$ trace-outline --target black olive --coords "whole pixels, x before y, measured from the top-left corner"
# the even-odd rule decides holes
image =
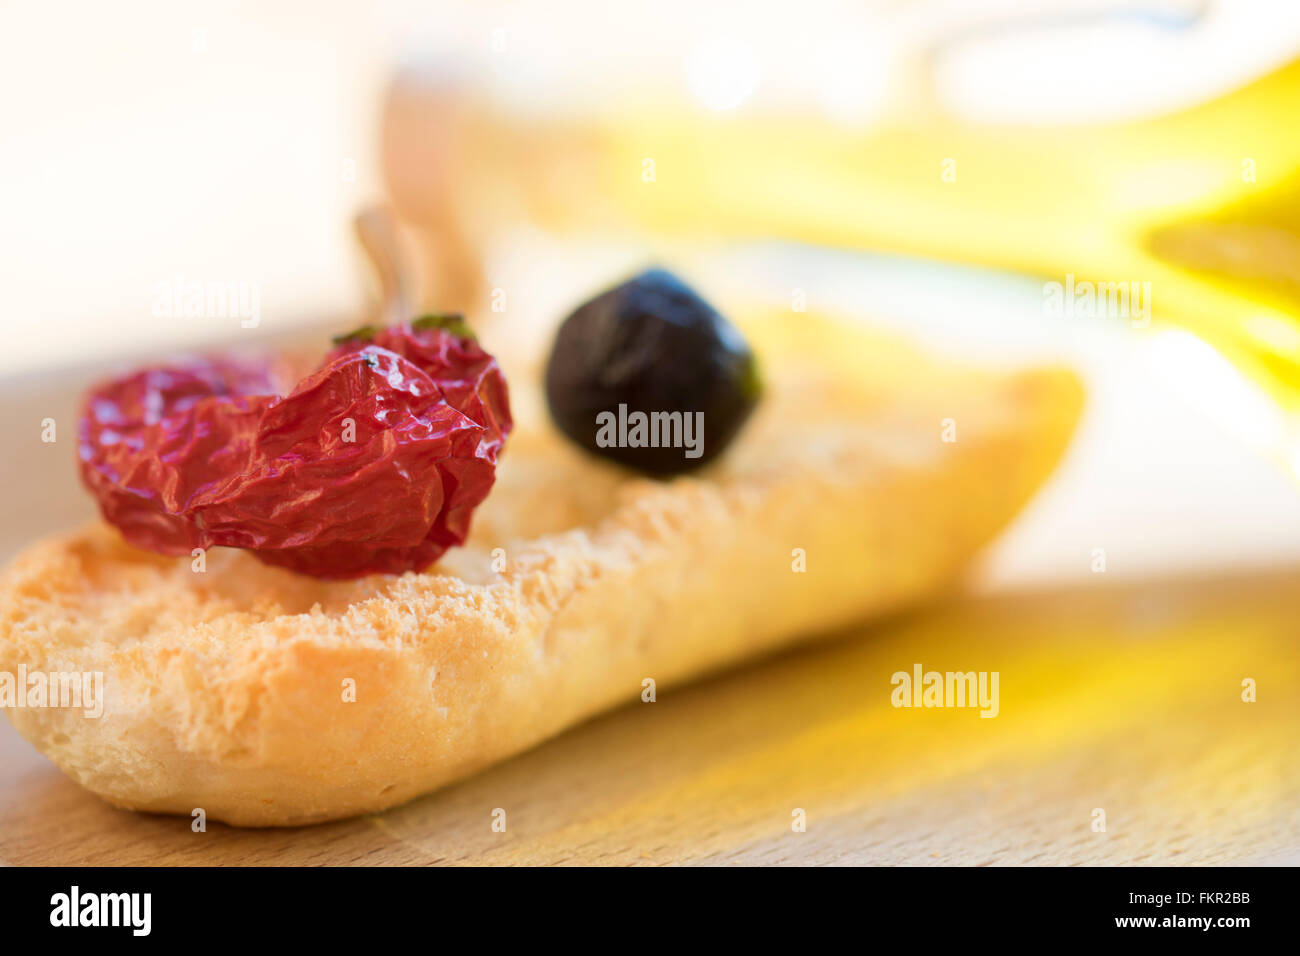
[[[690,471],[721,455],[756,406],[761,390],[755,357],[741,333],[681,280],[665,270],[648,270],[579,306],[560,326],[547,366],[545,386],[550,413],[561,431],[585,449],[651,475],[666,476]]]

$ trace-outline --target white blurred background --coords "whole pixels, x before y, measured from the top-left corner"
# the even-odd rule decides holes
[[[378,195],[378,110],[385,83],[396,64],[412,62],[467,75],[503,102],[531,110],[576,111],[630,97],[680,98],[702,108],[814,110],[862,126],[892,85],[929,55],[941,98],[958,112],[978,117],[1046,122],[1154,112],[1194,101],[1270,70],[1300,49],[1300,4],[1253,0],[1227,2],[881,2],[719,3],[661,0],[651,5],[570,0],[542,3],[377,2],[113,3],[7,0],[0,8],[0,278],[5,294],[0,374],[221,338],[231,329],[152,315],[154,289],[176,277],[258,283],[263,321],[275,328],[357,308],[362,293],[347,224],[357,205]],[[1026,70],[1042,81],[1024,84]]]

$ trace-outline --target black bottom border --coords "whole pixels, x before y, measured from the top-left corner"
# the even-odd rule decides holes
[[[800,933],[846,930],[862,940],[881,927],[908,932],[920,946],[950,940],[968,943],[1132,936],[1146,941],[1204,939],[1227,944],[1261,932],[1284,932],[1293,919],[1294,868],[1150,868],[816,869],[793,874],[790,869],[682,869],[670,876],[645,867],[633,874],[564,867],[542,874],[528,870],[365,868],[0,868],[0,924],[8,941],[29,936],[77,938],[76,943],[166,941],[214,944],[276,941],[337,946],[351,939],[370,942],[395,931],[426,936],[431,946],[455,929],[491,931],[496,938],[516,932],[538,944],[553,932],[570,941],[612,927],[628,940],[678,926],[702,927],[710,937],[750,930],[764,937],[783,928]],[[119,926],[72,926],[74,887],[78,922],[118,919]],[[145,897],[148,893],[148,935],[143,934]]]

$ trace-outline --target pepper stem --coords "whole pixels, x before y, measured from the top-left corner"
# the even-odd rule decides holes
[[[379,312],[387,326],[408,320],[414,314],[411,270],[401,251],[398,227],[391,210],[385,205],[373,205],[362,210],[354,219],[355,234],[379,282],[380,301]]]

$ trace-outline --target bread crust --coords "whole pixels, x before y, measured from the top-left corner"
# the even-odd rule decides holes
[[[791,352],[776,363],[763,408],[722,462],[697,476],[662,483],[629,476],[570,447],[549,428],[533,396],[515,383],[519,427],[502,461],[500,482],[478,516],[470,542],[425,573],[326,583],[267,566],[242,551],[213,550],[199,574],[190,561],[138,552],[102,522],[37,544],[19,557],[0,580],[0,670],[101,671],[107,688],[105,714],[97,720],[64,708],[7,709],[17,730],[82,785],[122,808],[190,815],[201,807],[209,818],[244,826],[296,825],[382,810],[475,772],[617,704],[638,701],[648,678],[660,694],[678,683],[919,600],[944,588],[1047,478],[1066,446],[1082,405],[1082,386],[1069,369],[1045,368],[1003,375],[936,366],[900,344],[873,342],[884,383]],[[954,419],[957,441],[942,440],[943,419]],[[807,570],[795,571],[799,548]]]

